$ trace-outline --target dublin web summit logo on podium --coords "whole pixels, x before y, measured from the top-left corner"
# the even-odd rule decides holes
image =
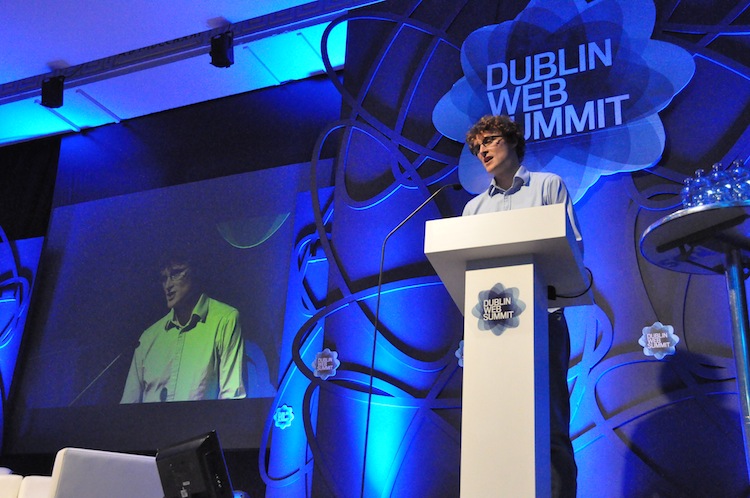
[[[506,329],[518,327],[520,321],[519,317],[526,307],[525,303],[519,299],[519,292],[518,288],[514,287],[506,289],[501,283],[497,283],[489,290],[481,291],[478,296],[478,302],[472,310],[472,315],[478,318],[478,328],[483,331],[488,330],[497,336],[501,335]]]

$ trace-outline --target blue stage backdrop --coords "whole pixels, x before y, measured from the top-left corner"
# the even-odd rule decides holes
[[[16,368],[25,325],[28,314],[31,293],[37,272],[43,243],[43,237],[19,240],[9,240],[0,226],[0,392],[0,427],[4,427],[7,410],[6,404],[12,381]]]
[[[425,220],[459,215],[464,203],[487,184],[460,140],[473,119],[492,112],[509,112],[526,125],[529,167],[561,173],[573,193],[585,240],[585,263],[594,275],[595,305],[566,309],[572,335],[573,353],[569,381],[573,417],[571,431],[579,467],[579,496],[745,496],[748,492],[726,293],[722,276],[689,276],[654,267],[640,256],[639,241],[646,226],[679,208],[681,181],[697,169],[750,157],[747,2],[674,2],[643,0],[465,1],[390,1],[348,15],[349,37],[344,83],[336,81],[346,110],[321,136],[318,145],[340,138],[333,193],[311,186],[311,224],[299,228],[292,271],[285,335],[292,350],[267,427],[271,459],[263,464],[269,496],[458,496],[461,372],[457,357],[462,328],[461,316],[422,253]],[[644,329],[658,323],[671,326],[680,339],[674,354],[657,360],[638,343]],[[383,244],[388,233],[439,186],[460,181],[468,192],[445,191]],[[385,260],[380,307],[377,297],[381,253]]]
[[[749,493],[726,293],[722,276],[690,276],[655,267],[640,256],[639,239],[648,225],[679,208],[682,180],[697,170],[750,157],[750,0],[715,2],[668,0],[389,0],[349,14],[346,69],[322,84],[319,78],[286,87],[260,108],[254,94],[160,114],[63,138],[56,206],[310,160],[309,191],[293,191],[290,266],[277,269],[288,280],[276,394],[262,434],[260,469],[269,497],[337,496],[458,497],[462,371],[457,354],[462,336],[462,317],[423,254],[424,222],[429,219],[455,216],[485,181],[460,139],[471,121],[488,112],[509,112],[526,125],[529,167],[561,173],[572,190],[585,241],[585,265],[593,271],[595,305],[566,309],[572,337],[571,431],[579,469],[579,497],[641,496],[742,497]],[[16,275],[32,282],[40,244],[23,257],[3,257],[2,280],[8,283],[8,318],[12,327],[21,326],[26,283],[16,283]],[[205,112],[232,118],[233,130],[247,129],[254,142],[243,142],[202,125],[168,133],[166,124]],[[657,359],[639,343],[645,328],[668,325],[680,339],[673,354]],[[0,372],[5,390],[17,355],[7,330],[0,335]],[[459,182],[466,191],[443,191],[383,244],[389,233],[440,186]],[[188,146],[195,129],[215,134],[203,154]],[[321,164],[336,147],[332,176]],[[328,123],[316,140],[307,140],[321,119]],[[175,148],[165,155],[162,137],[174,138]]]

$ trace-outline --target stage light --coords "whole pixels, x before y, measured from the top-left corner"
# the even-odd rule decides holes
[[[211,64],[217,67],[229,67],[234,63],[233,42],[233,33],[230,31],[217,35],[211,38],[211,48],[210,52],[211,60]]]
[[[41,88],[41,104],[46,107],[51,108],[60,108],[63,104],[64,76],[58,76],[52,77],[43,80]]]

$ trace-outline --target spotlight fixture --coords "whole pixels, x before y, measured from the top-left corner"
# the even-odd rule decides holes
[[[42,93],[41,100],[42,105],[49,108],[60,108],[63,104],[64,75],[47,78],[42,81],[41,92]]]
[[[234,63],[233,40],[233,34],[230,30],[226,32],[218,35],[211,38],[211,48],[210,52],[211,60],[211,64],[217,67],[229,67]]]

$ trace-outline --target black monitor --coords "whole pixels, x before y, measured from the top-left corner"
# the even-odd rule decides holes
[[[216,431],[212,431],[157,451],[156,462],[165,498],[233,498],[234,494],[225,461],[223,452]]]

